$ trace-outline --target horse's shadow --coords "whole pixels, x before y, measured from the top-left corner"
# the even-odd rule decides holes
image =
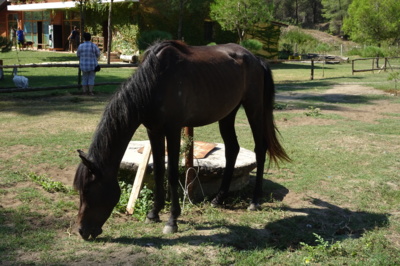
[[[190,245],[204,245],[204,244],[216,246],[230,246],[238,250],[253,250],[263,248],[273,248],[283,250],[292,249],[290,250],[298,249],[302,242],[311,245],[315,245],[316,238],[314,234],[317,234],[327,241],[340,241],[350,238],[360,238],[364,233],[377,227],[383,227],[388,225],[388,214],[348,210],[316,198],[310,198],[310,207],[301,208],[281,207],[267,207],[262,210],[264,212],[274,212],[259,228],[252,228],[245,226],[234,224],[227,221],[215,221],[192,226],[196,229],[197,233],[193,235],[170,238],[156,237],[140,237],[136,238],[124,237],[116,238],[110,241],[125,244],[133,244],[141,246],[151,246],[155,248],[161,248],[164,246],[186,243]],[[287,188],[271,181],[265,181],[265,184],[271,189],[266,191],[271,202],[281,201],[289,191]],[[183,215],[180,224],[188,223]]]

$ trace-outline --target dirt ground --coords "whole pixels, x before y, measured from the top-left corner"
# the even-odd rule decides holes
[[[352,85],[340,84],[322,93],[318,92],[296,93],[278,93],[275,100],[280,103],[288,103],[288,108],[283,112],[296,113],[304,113],[304,109],[291,108],[291,103],[302,101],[311,96],[324,97],[327,108],[322,108],[323,114],[336,114],[346,118],[352,121],[359,121],[373,123],[378,119],[382,119],[389,114],[400,113],[400,104],[393,103],[389,100],[377,100],[363,104],[357,104],[357,97],[365,95],[378,95],[387,93],[372,88],[359,85]],[[63,169],[53,168],[46,165],[36,165],[32,167],[32,171],[38,174],[44,174],[51,177],[56,181],[60,181],[68,186],[72,186],[74,176],[76,167],[67,167]],[[302,116],[289,120],[281,119],[276,121],[278,128],[281,127],[299,125],[327,125],[335,122],[330,119],[316,119],[313,117]],[[286,205],[291,206],[294,208],[311,204],[300,195],[289,191],[283,191],[284,196],[282,202]],[[15,199],[14,193],[9,193],[3,197],[0,207],[7,208],[16,208],[19,204]],[[26,152],[30,153],[34,152],[32,148],[21,145],[16,145],[9,151],[8,156],[15,156],[16,153]],[[130,247],[120,249],[118,256],[120,258],[116,261],[121,261],[122,258],[126,258],[126,261],[132,261],[132,256]],[[352,103],[355,105],[347,105],[342,103]],[[107,246],[112,245],[110,242],[104,245]],[[26,182],[20,186],[27,186]],[[279,190],[274,192],[279,194]],[[78,196],[75,200],[79,201]],[[0,154],[1,158],[5,156]],[[122,216],[121,219],[127,219]],[[83,263],[80,260],[79,264]]]

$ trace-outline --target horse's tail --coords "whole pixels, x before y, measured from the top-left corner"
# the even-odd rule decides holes
[[[278,139],[277,134],[279,132],[275,124],[273,115],[273,111],[275,99],[275,88],[274,84],[271,70],[267,63],[260,58],[259,59],[260,63],[264,70],[264,127],[264,139],[266,143],[267,147],[267,153],[269,157],[270,161],[274,161],[277,165],[279,161],[286,161],[290,162],[291,160],[284,149],[281,145]]]

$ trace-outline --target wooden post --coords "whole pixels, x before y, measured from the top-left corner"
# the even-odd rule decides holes
[[[0,68],[0,80],[3,80],[4,78],[3,68]],[[0,60],[0,66],[4,65],[3,64],[3,60]]]
[[[149,159],[150,159],[151,149],[150,143],[144,147],[144,148],[142,161],[138,168],[135,178],[130,197],[126,209],[128,214],[133,214],[135,203],[139,195],[141,187]]]
[[[189,140],[188,146],[188,150],[185,155],[185,166],[186,172],[189,168],[193,167],[194,143],[193,140],[193,128],[191,127],[185,127],[184,129],[184,133],[185,137]],[[192,184],[187,188],[188,190],[188,196],[189,198],[193,198],[194,183],[193,183],[195,176],[193,171],[188,171],[187,176],[187,184]]]
[[[314,61],[315,60],[311,59],[311,75],[310,79],[313,80],[314,78]]]

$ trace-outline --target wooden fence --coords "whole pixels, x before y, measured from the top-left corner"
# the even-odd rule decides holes
[[[3,65],[5,66],[0,65],[0,72],[3,73],[3,69],[14,69],[15,74],[19,68],[51,68],[55,67],[60,68],[58,67],[67,68],[76,68],[78,72],[77,75],[77,80],[76,84],[45,87],[37,87],[19,88],[15,87],[5,88],[0,88],[0,93],[22,92],[35,91],[40,91],[57,89],[80,88],[81,76],[81,71],[78,63],[71,64],[59,63],[53,63],[49,64],[38,64],[16,65]],[[99,64],[102,69],[109,68],[120,68],[137,67],[137,64],[129,64],[126,63],[122,64]],[[102,83],[96,83],[95,86],[108,85],[117,85],[122,82],[104,82]]]
[[[378,57],[374,58],[369,58],[353,59],[352,62],[352,75],[357,72],[379,71],[379,72],[383,71],[387,71],[389,69],[393,70],[396,69],[400,69],[400,65],[398,65],[392,66],[390,62],[392,60],[400,59],[400,57],[387,57],[383,58],[381,57]],[[371,62],[370,64],[371,68],[357,69],[355,69],[355,65],[357,61],[367,61],[370,60]]]

